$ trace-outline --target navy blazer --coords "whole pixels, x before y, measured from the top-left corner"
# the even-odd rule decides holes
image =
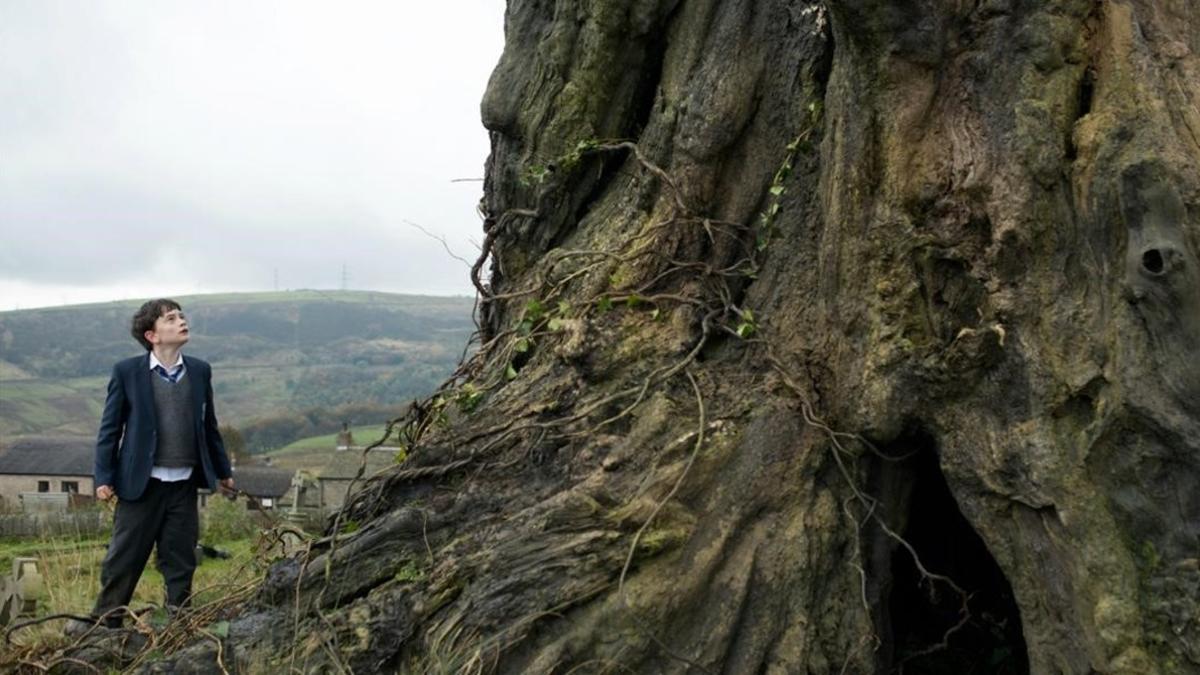
[[[148,351],[145,355],[120,361],[113,368],[96,444],[94,477],[96,486],[111,485],[119,499],[133,501],[141,497],[149,481],[157,444],[157,417],[150,377],[157,376],[150,369]],[[194,414],[199,464],[193,471],[192,480],[206,486],[215,490],[217,480],[232,477],[231,467],[219,431],[214,409],[210,365],[204,360],[183,356],[187,374],[179,382],[193,387]]]

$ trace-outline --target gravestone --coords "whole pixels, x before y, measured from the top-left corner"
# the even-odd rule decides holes
[[[27,557],[18,557],[13,560],[13,570],[11,575],[0,578],[0,625],[6,625],[19,616],[27,616],[36,613],[36,599],[43,587],[42,578],[37,568],[37,558]]]

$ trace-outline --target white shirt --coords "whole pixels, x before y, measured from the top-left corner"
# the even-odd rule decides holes
[[[176,482],[190,479],[194,467],[165,467],[154,465],[151,471],[150,476],[164,482]],[[177,368],[181,369],[176,382],[181,381],[186,374],[186,367],[183,360],[183,354],[179,354],[176,362],[172,367],[168,367],[161,363],[153,352],[149,354],[149,366],[152,371],[157,366],[162,366],[168,373],[172,372]],[[153,373],[152,377],[160,377],[157,373]]]
[[[149,367],[152,371],[156,366],[162,366],[169,374],[179,367],[180,371],[177,380],[181,380],[186,374],[186,366],[183,357],[181,353],[177,355],[177,359],[175,364],[169,367],[165,366],[156,356],[152,351],[149,355]]]

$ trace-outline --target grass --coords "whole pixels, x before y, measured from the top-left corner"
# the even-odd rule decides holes
[[[320,471],[329,465],[334,459],[337,433],[302,439],[277,450],[261,455],[271,458],[273,466],[290,470]],[[386,425],[372,425],[352,429],[355,445],[363,446],[376,442],[382,437],[386,429]],[[395,431],[392,436],[387,445],[398,445]],[[359,458],[360,454],[352,451],[355,458]]]
[[[0,359],[0,382],[11,380],[20,380],[29,379],[35,376],[28,373],[16,365]]]
[[[76,553],[81,549],[94,548],[102,548],[107,544],[108,534],[101,535],[34,539],[22,538],[12,538],[0,539],[0,573],[7,574],[12,570],[12,561],[19,557],[55,556]]]
[[[273,457],[288,454],[315,450],[330,451],[335,449],[338,433],[304,438],[266,454]],[[353,438],[356,445],[364,446],[378,441],[386,431],[386,425],[375,425],[352,429]],[[389,445],[395,444],[395,432],[393,438],[388,441]]]
[[[101,562],[104,556],[108,539],[106,535],[102,537],[71,536],[20,540],[9,539],[0,541],[0,556],[4,566],[0,570],[7,574],[11,568],[11,560],[18,556],[36,557],[43,585],[37,595],[37,617],[65,613],[87,616],[99,591]],[[204,559],[197,568],[193,582],[193,606],[201,606],[225,598],[232,590],[254,582],[261,577],[263,564],[256,556],[254,537],[225,541],[210,541],[202,536],[200,541],[231,554],[229,559]],[[53,649],[67,644],[62,632],[64,621],[49,621],[14,633],[12,649],[17,650],[33,647]],[[134,608],[162,605],[164,599],[164,582],[151,557],[136,589],[130,605]]]
[[[5,437],[28,433],[40,433],[93,434],[101,413],[107,380],[103,377],[81,377],[51,380],[36,378],[0,381],[0,433]]]

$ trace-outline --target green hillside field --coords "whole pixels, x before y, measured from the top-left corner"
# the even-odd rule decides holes
[[[318,432],[333,432],[339,427],[338,415],[355,424],[382,423],[411,400],[435,389],[454,370],[474,329],[471,317],[473,298],[420,296],[358,291],[293,291],[276,293],[245,293],[179,297],[192,328],[192,338],[184,352],[210,361],[214,370],[215,407],[222,423],[245,429],[250,451],[263,451]],[[0,442],[17,435],[60,434],[95,434],[112,363],[142,351],[128,333],[128,321],[141,301],[120,302],[0,312]]]
[[[338,433],[333,433],[300,439],[284,447],[270,451],[262,457],[270,459],[272,466],[292,470],[320,471],[336,459],[342,464],[354,465],[356,461],[361,461],[361,452],[340,452],[335,450]],[[387,429],[385,424],[355,427],[352,429],[354,444],[358,446],[369,445],[379,440]],[[388,441],[389,447],[397,444],[395,438]]]

